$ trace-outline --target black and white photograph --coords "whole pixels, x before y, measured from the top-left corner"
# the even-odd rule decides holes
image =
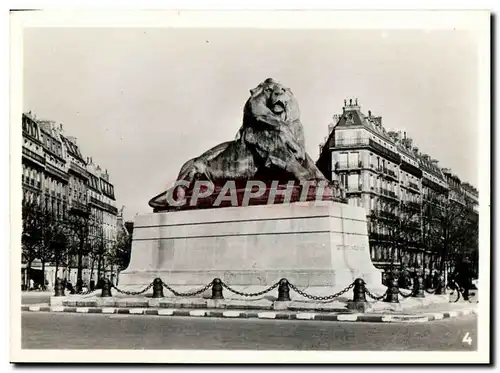
[[[127,362],[194,363],[198,362],[415,363],[488,363],[490,359],[490,11],[226,11],[157,11],[144,12],[36,11],[11,12],[10,200],[11,204],[11,362]]]

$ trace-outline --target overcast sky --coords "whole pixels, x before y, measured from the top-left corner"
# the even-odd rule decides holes
[[[478,71],[476,39],[464,31],[394,31],[288,30],[144,29],[43,29],[26,29],[24,44],[24,111],[31,111],[41,118],[63,123],[66,135],[75,136],[84,156],[92,156],[95,162],[108,169],[115,191],[118,207],[125,205],[125,219],[131,219],[137,213],[152,212],[146,202],[174,180],[183,163],[221,142],[233,139],[241,123],[243,106],[249,95],[249,90],[268,77],[274,78],[291,88],[299,102],[306,138],[306,148],[315,161],[318,156],[318,145],[326,135],[333,114],[341,112],[344,98],[357,97],[363,112],[382,116],[385,128],[405,130],[420,150],[439,160],[441,166],[451,168],[461,179],[477,186],[478,179],[477,88]]]

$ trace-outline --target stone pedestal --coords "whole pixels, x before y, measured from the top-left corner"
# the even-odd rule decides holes
[[[284,277],[301,289],[307,289],[316,294],[327,295],[343,289],[358,277],[363,278],[369,290],[382,288],[380,271],[373,266],[369,252],[366,213],[364,209],[330,201],[315,201],[281,204],[197,210],[138,215],[135,219],[130,263],[127,269],[120,274],[118,288],[126,290],[140,290],[159,277],[168,285],[182,290],[199,288],[218,277],[231,286],[257,288],[270,286]],[[352,290],[344,295],[352,298]]]

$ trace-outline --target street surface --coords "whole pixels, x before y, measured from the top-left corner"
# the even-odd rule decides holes
[[[244,319],[194,318],[155,316],[75,314],[22,312],[22,347],[26,349],[232,349],[255,350],[413,350],[430,351],[461,350],[470,351],[477,349],[477,318],[473,315],[423,323],[388,323],[300,321]],[[463,341],[466,333],[470,333],[471,345]]]

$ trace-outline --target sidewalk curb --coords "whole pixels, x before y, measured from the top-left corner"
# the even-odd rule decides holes
[[[45,305],[21,305],[21,311],[36,312],[78,313],[136,315],[163,316],[169,316],[223,318],[253,318],[264,319],[297,320],[332,321],[343,322],[373,322],[394,323],[417,322],[426,322],[469,315],[478,313],[476,308],[465,308],[458,310],[452,311],[425,313],[409,315],[385,314],[340,313],[310,312],[274,311],[230,310],[188,309],[146,308],[126,308],[106,307],[107,308],[87,307],[51,306]]]

